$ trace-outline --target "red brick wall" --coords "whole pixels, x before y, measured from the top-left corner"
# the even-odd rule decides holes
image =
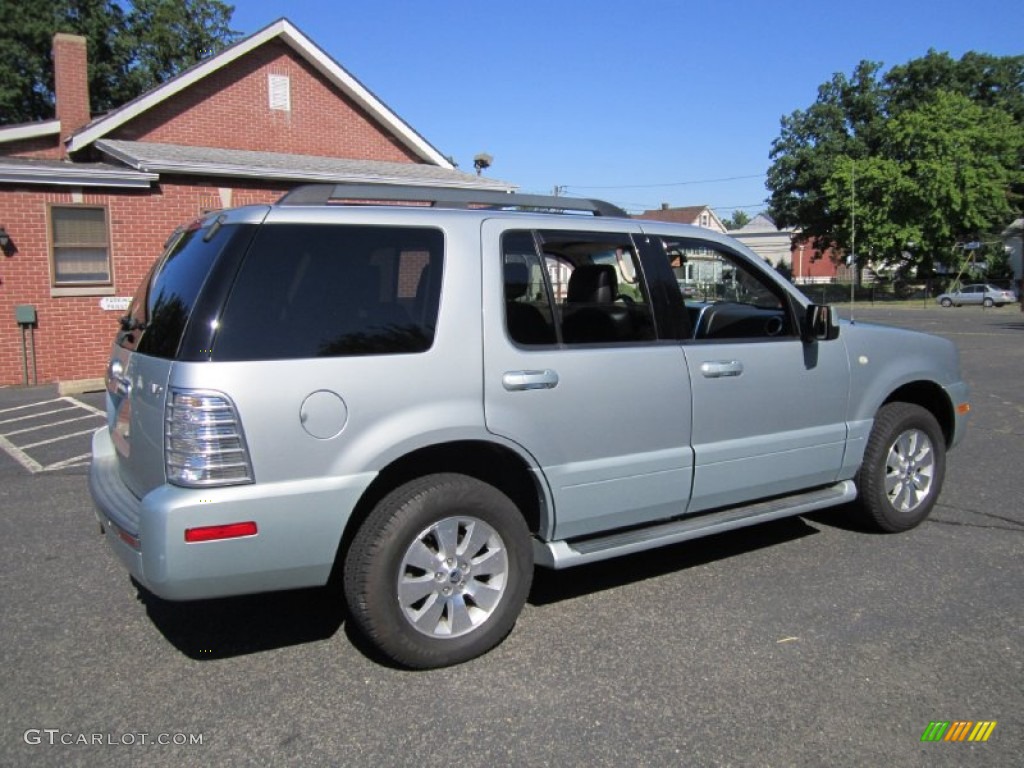
[[[15,304],[34,304],[39,316],[35,336],[38,377],[40,382],[97,378],[102,376],[121,312],[100,309],[100,296],[74,297],[50,297],[48,203],[73,204],[72,193],[41,187],[0,187],[0,220],[18,250],[10,256],[0,256],[0,385],[22,384],[21,332],[15,321]],[[156,195],[146,191],[85,190],[81,200],[83,204],[107,206],[113,262],[114,296],[131,296],[175,227],[194,218],[204,209],[223,207],[218,187],[197,185],[185,179],[163,181]],[[288,187],[254,184],[230,187],[232,205],[273,202]]]
[[[120,127],[110,138],[198,146],[399,162],[419,162],[414,155],[400,146],[358,106],[333,87],[285,44],[272,41],[193,85],[162,104]],[[290,77],[291,111],[269,109],[268,74],[285,75]]]

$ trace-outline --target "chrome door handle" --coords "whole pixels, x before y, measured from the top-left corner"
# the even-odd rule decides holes
[[[502,384],[507,391],[518,391],[544,389],[552,389],[557,385],[559,380],[556,372],[549,369],[543,370],[531,370],[509,371],[502,376]]]
[[[734,360],[729,361],[711,361],[702,363],[700,367],[701,373],[705,378],[737,377],[741,375],[743,371],[743,366],[741,362]]]

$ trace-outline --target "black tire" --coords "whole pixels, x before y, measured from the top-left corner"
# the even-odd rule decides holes
[[[392,660],[410,668],[434,668],[457,664],[481,655],[500,643],[513,627],[529,592],[533,570],[531,542],[527,525],[515,504],[495,487],[460,474],[436,474],[414,480],[394,490],[381,501],[358,530],[344,563],[344,585],[351,621],[372,644]]]
[[[940,305],[945,308],[950,308],[953,304],[952,300],[948,298],[944,298],[940,301]]]
[[[945,441],[941,430],[934,416],[924,408],[910,403],[894,402],[884,406],[878,411],[856,482],[859,492],[859,503],[865,520],[880,531],[901,532],[917,526],[929,515],[941,490],[945,471]]]

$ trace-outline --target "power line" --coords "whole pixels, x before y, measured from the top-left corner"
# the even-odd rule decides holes
[[[661,203],[651,202],[628,201],[620,199],[607,199],[607,201],[627,211],[636,213],[648,210],[656,210],[660,208]],[[716,211],[732,211],[741,209],[763,211],[767,206],[767,202],[763,200],[752,203],[724,205],[709,204],[706,206]],[[586,194],[578,192],[569,192],[570,187],[563,185],[559,185],[552,190],[522,189],[518,191],[527,194],[549,195],[554,191],[556,196],[565,195],[572,197],[590,197]],[[602,187],[606,189],[614,189],[617,187]],[[602,189],[602,188],[588,188],[592,189]]]
[[[613,199],[608,201],[630,212],[640,212],[650,210],[659,210],[661,205],[648,202],[626,201]],[[721,205],[711,204],[707,204],[707,207],[712,209],[717,212],[724,211],[732,211],[740,209],[762,211],[767,208],[767,203],[763,201],[760,201],[748,204]]]
[[[589,186],[581,185],[563,185],[562,188],[590,190],[599,189],[644,189],[683,186],[711,183],[728,182],[732,181],[762,178],[766,177],[765,173],[699,180],[694,180],[664,183],[646,184],[622,185]]]

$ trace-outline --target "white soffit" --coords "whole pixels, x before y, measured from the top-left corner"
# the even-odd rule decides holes
[[[19,140],[36,138],[60,134],[60,120],[51,120],[49,121],[22,124],[5,127],[0,127],[0,144]]]

